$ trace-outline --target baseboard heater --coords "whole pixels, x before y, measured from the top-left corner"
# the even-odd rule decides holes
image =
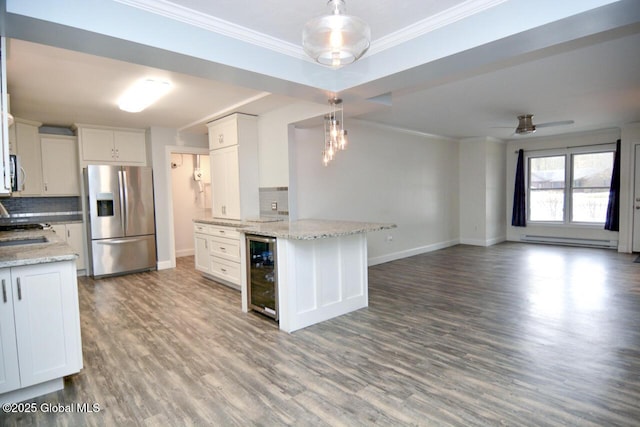
[[[618,240],[593,239],[577,238],[550,236],[526,235],[521,235],[520,240],[524,242],[553,244],[562,245],[577,246],[592,247],[613,249],[617,249],[618,245]]]

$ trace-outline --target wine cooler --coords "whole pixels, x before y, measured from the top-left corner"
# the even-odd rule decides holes
[[[276,239],[267,237],[252,235],[246,235],[247,259],[247,295],[249,308],[272,318],[278,321],[278,299],[276,245]]]

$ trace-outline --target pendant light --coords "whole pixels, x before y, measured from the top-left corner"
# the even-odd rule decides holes
[[[324,117],[324,126],[325,136],[324,149],[322,153],[322,162],[325,167],[335,158],[337,151],[341,151],[346,149],[348,143],[347,132],[344,128],[344,118],[343,114],[342,101],[340,98],[335,97],[329,100],[329,103],[332,107],[331,112]]]
[[[329,14],[312,19],[305,24],[302,40],[304,51],[318,63],[336,68],[355,62],[367,51],[370,45],[371,34],[369,26],[362,19],[346,14],[345,0],[328,0]]]

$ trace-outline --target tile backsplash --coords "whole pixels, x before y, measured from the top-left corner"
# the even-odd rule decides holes
[[[288,197],[288,187],[261,187],[259,189],[260,217],[272,218],[275,217],[286,220],[289,214]],[[275,210],[273,209],[274,203],[276,208]]]
[[[30,214],[59,215],[64,215],[81,214],[81,209],[80,197],[11,197],[9,198],[1,198],[0,201],[4,206],[12,217]]]

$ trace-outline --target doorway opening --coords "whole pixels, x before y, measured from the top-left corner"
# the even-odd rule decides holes
[[[209,154],[178,152],[171,152],[170,161],[174,241],[174,253],[176,258],[194,255],[193,224],[194,218],[211,216],[211,187]]]

